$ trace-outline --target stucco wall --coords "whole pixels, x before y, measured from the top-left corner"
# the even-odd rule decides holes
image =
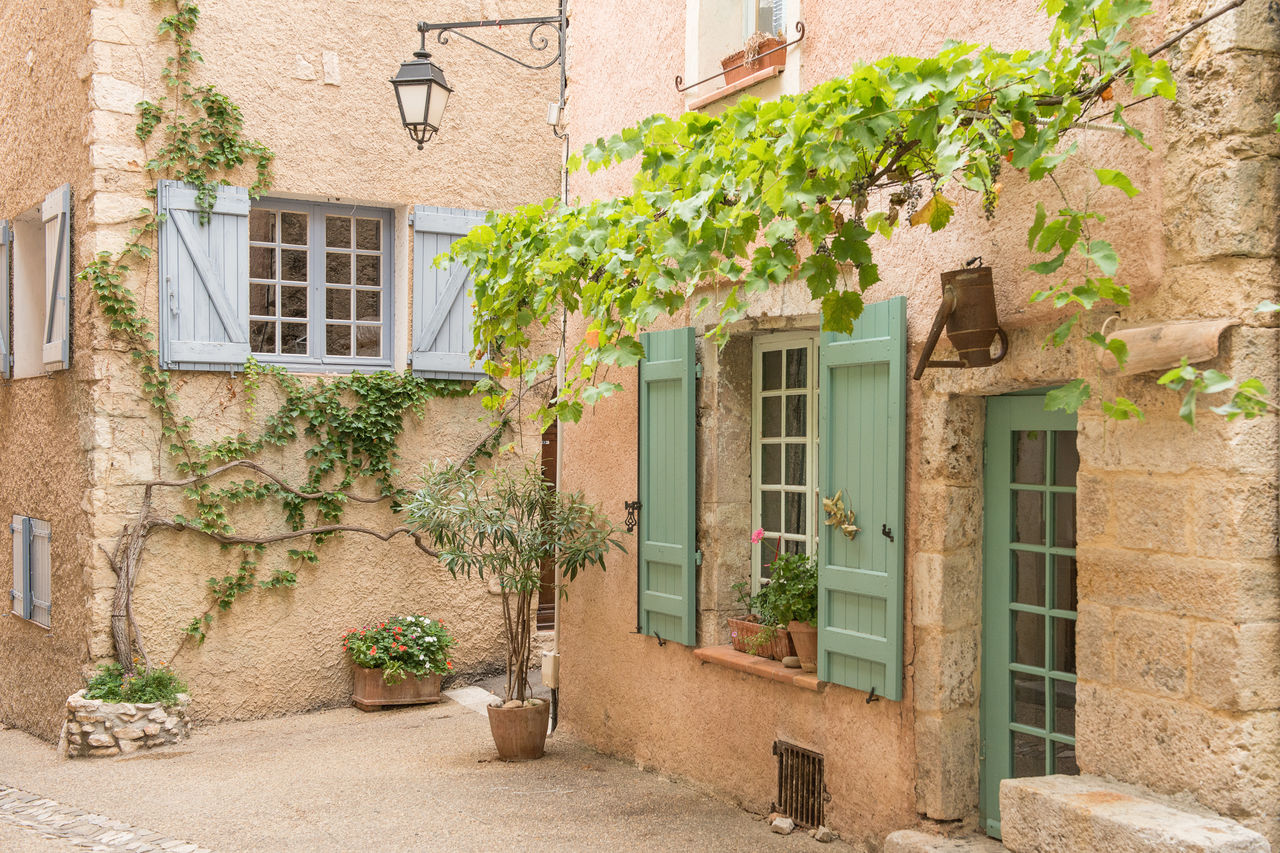
[[[80,685],[80,666],[87,656],[89,527],[84,498],[88,475],[85,450],[92,441],[89,390],[95,375],[85,342],[92,338],[89,305],[77,290],[73,295],[72,369],[48,375],[0,382],[0,582],[0,722],[26,725],[45,738],[57,738],[59,708]],[[48,192],[68,182],[72,187],[72,251],[80,266],[92,256],[86,205],[91,191],[89,159],[83,145],[88,87],[82,48],[88,17],[88,2],[45,4],[18,2],[0,5],[0,31],[5,34],[0,60],[0,112],[4,129],[0,139],[0,219],[11,219],[42,202]],[[51,522],[52,629],[47,630],[10,613],[12,539],[8,522],[15,513]]]
[[[1182,792],[1280,841],[1273,815],[1277,698],[1273,695],[1277,636],[1277,479],[1280,451],[1274,420],[1226,424],[1205,412],[1195,433],[1177,418],[1179,396],[1154,386],[1155,373],[1119,381],[1101,375],[1094,354],[1073,345],[1058,351],[1040,348],[1057,315],[1051,306],[1027,304],[1038,278],[1026,271],[1025,233],[1037,201],[1056,202],[1010,168],[996,220],[985,222],[976,199],[961,197],[954,223],[940,235],[912,228],[875,247],[882,278],[868,298],[908,295],[909,364],[914,368],[939,300],[938,273],[979,254],[994,268],[1001,322],[1011,335],[1011,356],[994,369],[930,372],[908,387],[905,693],[902,703],[862,704],[862,694],[832,686],[818,703],[805,691],[696,663],[689,649],[635,634],[635,553],[612,560],[608,574],[578,580],[564,609],[563,720],[569,728],[602,748],[698,781],[759,810],[773,797],[771,742],[780,737],[827,752],[830,820],[847,836],[877,842],[887,831],[925,819],[972,822],[977,818],[982,626],[982,476],[985,397],[1088,377],[1097,395],[1126,394],[1146,409],[1146,423],[1106,424],[1094,403],[1079,415],[1079,757],[1080,768],[1169,792]],[[1238,316],[1249,326],[1225,334],[1220,357],[1206,365],[1275,384],[1280,344],[1274,324],[1250,313],[1263,298],[1275,298],[1276,137],[1266,126],[1275,113],[1276,21],[1264,4],[1255,4],[1189,40],[1171,55],[1182,95],[1177,106],[1148,104],[1130,111],[1153,151],[1104,133],[1080,133],[1081,163],[1060,174],[1067,187],[1082,188],[1093,166],[1122,167],[1144,192],[1130,203],[1114,192],[1097,196],[1136,299],[1118,320],[1121,327],[1194,317]],[[670,81],[690,65],[683,28],[687,3],[635,3],[625,16],[586,3],[574,10],[571,97],[575,142],[607,135],[654,112],[680,113],[687,102]],[[948,37],[1012,48],[1039,44],[1048,26],[1032,1],[1009,4],[878,4],[874,13],[851,14],[847,4],[805,0],[800,15],[807,25],[799,90],[839,73],[855,60],[932,52]],[[564,430],[565,486],[584,489],[618,517],[635,491],[635,373],[614,375],[628,389]],[[699,446],[699,542],[704,551],[748,534],[746,525],[725,524],[713,482],[729,468],[722,424],[712,444]],[[753,299],[751,318],[807,318],[817,311],[801,284],[793,283]],[[571,196],[606,197],[629,189],[630,171],[571,176]],[[1175,2],[1144,25],[1152,43],[1202,12],[1199,4]],[[701,617],[714,584],[705,561],[699,580]],[[628,43],[632,60],[621,66],[611,53]],[[711,641],[718,629],[700,623],[699,639]],[[699,394],[719,380],[708,366]],[[700,419],[699,440],[714,435]]]

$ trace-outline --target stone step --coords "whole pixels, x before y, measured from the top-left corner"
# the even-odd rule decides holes
[[[1000,842],[985,836],[972,835],[949,837],[916,830],[900,830],[890,834],[886,839],[882,853],[1003,853],[1005,849]]]

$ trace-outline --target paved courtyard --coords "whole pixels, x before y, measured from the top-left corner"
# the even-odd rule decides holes
[[[190,741],[167,750],[103,760],[59,760],[52,746],[15,730],[0,730],[0,849],[32,852],[142,849],[146,846],[190,853],[196,851],[495,850],[499,849],[680,851],[849,850],[843,843],[819,844],[801,830],[785,837],[771,833],[764,820],[684,784],[601,755],[560,732],[549,739],[546,758],[523,765],[496,762],[479,693],[474,687],[455,702],[369,714],[346,708],[288,717],[198,728]]]

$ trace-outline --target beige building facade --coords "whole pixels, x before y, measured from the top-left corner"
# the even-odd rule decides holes
[[[182,217],[203,236],[229,223],[227,233],[247,233],[249,246],[209,238],[209,255],[240,288],[226,303],[255,357],[306,377],[418,366],[420,375],[466,380],[465,293],[428,343],[419,340],[431,316],[422,297],[432,258],[473,216],[558,194],[562,146],[546,124],[546,104],[559,96],[555,72],[516,72],[478,49],[436,48],[454,91],[443,132],[419,152],[401,125],[389,79],[418,45],[417,22],[427,13],[449,20],[475,17],[468,4],[266,3],[202,2],[193,45],[205,57],[193,80],[215,84],[244,111],[245,132],[275,152],[273,186],[260,200],[228,187],[203,231],[176,186],[161,189],[161,203],[171,214],[157,259],[127,279],[153,326],[198,441],[256,431],[281,398],[268,380],[253,404],[235,364],[191,364],[183,340],[200,340],[200,291],[186,292],[191,267],[165,265],[185,250],[173,220]],[[173,8],[148,0],[83,0],[59,4],[6,3],[0,11],[0,113],[6,133],[0,148],[0,218],[9,224],[11,373],[0,385],[0,506],[22,548],[24,517],[34,520],[33,554],[47,544],[47,587],[37,579],[32,610],[24,612],[20,570],[0,618],[0,721],[53,739],[61,706],[93,666],[114,656],[109,622],[116,579],[107,556],[139,508],[142,482],[176,475],[136,368],[85,282],[71,279],[101,252],[120,249],[158,182],[145,168],[160,139],[142,145],[135,134],[139,102],[165,96],[161,73],[175,46],[156,26]],[[300,568],[297,588],[247,592],[213,622],[202,646],[184,637],[183,628],[210,605],[205,579],[235,573],[238,556],[195,534],[164,532],[150,537],[137,583],[133,610],[152,659],[170,662],[192,688],[197,719],[249,718],[349,702],[350,676],[340,637],[345,631],[401,612],[422,612],[443,619],[458,635],[457,671],[474,672],[502,664],[499,599],[483,584],[458,581],[401,537],[388,542],[350,534],[321,546],[319,564]],[[421,416],[406,417],[396,480],[410,487],[426,462],[462,458],[491,430],[491,418],[473,397],[432,399]],[[258,460],[296,484],[306,478],[305,441],[263,452]],[[404,521],[382,504],[348,509],[345,521],[384,531]],[[270,505],[234,519],[244,532],[285,530],[279,509]],[[65,357],[38,337],[69,301]],[[538,458],[541,437],[521,424],[505,438],[518,454]],[[291,565],[282,550],[269,550],[258,569],[260,579]],[[157,510],[170,514],[185,511],[181,491],[159,490]],[[46,309],[46,286],[52,278],[66,283]],[[228,176],[241,189],[253,181],[251,168]],[[499,34],[498,45],[517,48],[515,40]]]
[[[882,281],[867,292],[868,314],[904,322],[902,456],[873,424],[821,436],[825,367],[820,318],[801,281],[757,296],[722,348],[706,338],[717,317],[676,317],[654,331],[691,327],[697,378],[689,424],[695,571],[691,592],[649,589],[644,514],[665,518],[670,507],[644,505],[627,555],[575,583],[563,612],[561,719],[570,730],[605,751],[692,781],[763,814],[786,799],[777,748],[820,755],[823,821],[866,849],[942,849],[934,835],[996,835],[1017,850],[1269,849],[1280,842],[1280,614],[1277,522],[1280,434],[1274,418],[1227,423],[1203,410],[1195,431],[1177,417],[1181,396],[1155,385],[1158,370],[1120,378],[1102,370],[1093,351],[1041,348],[1058,314],[1028,298],[1037,286],[1024,234],[1038,201],[1056,205],[1051,187],[1032,185],[1009,169],[996,218],[986,222],[977,197],[960,201],[954,223],[936,236],[916,227],[875,248]],[[1280,329],[1253,309],[1280,292],[1276,257],[1279,31],[1267,4],[1248,2],[1184,40],[1169,56],[1178,84],[1178,102],[1133,108],[1151,150],[1104,132],[1080,134],[1081,166],[1059,178],[1078,188],[1096,165],[1123,168],[1143,192],[1131,201],[1099,196],[1134,296],[1113,329],[1221,319],[1231,324],[1203,335],[1213,356],[1199,365],[1275,384],[1280,363]],[[576,4],[570,30],[572,133],[579,142],[615,133],[652,113],[715,112],[744,93],[766,99],[808,89],[859,62],[894,54],[929,55],[950,39],[1012,49],[1042,44],[1049,26],[1037,3],[880,3],[856,8],[834,0],[669,0],[618,15],[604,4]],[[817,504],[849,483],[824,481],[817,457],[829,441],[890,462],[878,477],[901,482],[901,527],[869,506],[856,506],[862,546],[881,555],[900,592],[887,595],[889,629],[866,630],[900,645],[901,658],[877,674],[826,679],[788,673],[729,650],[728,617],[743,613],[732,584],[753,581],[777,545],[819,550],[825,529]],[[627,388],[563,431],[565,488],[584,490],[619,518],[649,478],[682,477],[679,436],[639,459],[642,368],[609,376]],[[992,269],[1009,356],[993,368],[931,369],[910,380],[940,300],[939,274],[978,256]],[[1112,423],[1092,403],[1074,416],[1044,419],[1041,394],[1081,375],[1101,394],[1129,396],[1145,410],[1146,422]],[[759,28],[788,39],[785,67],[727,87],[719,62]],[[1156,43],[1208,10],[1205,4],[1173,0],[1143,24],[1144,43]],[[571,175],[570,195],[588,200],[629,192],[631,175],[620,169]],[[678,617],[651,618],[661,596],[692,608],[697,627],[680,639]],[[819,608],[836,608],[845,593],[827,591]],[[895,428],[891,409],[873,414]]]

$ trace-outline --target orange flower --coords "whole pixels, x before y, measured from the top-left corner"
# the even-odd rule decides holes
[[[378,647],[374,646],[370,648],[370,655],[376,655],[377,653],[377,648]]]
[[[448,669],[452,669],[453,667],[453,662],[451,661],[446,661],[446,665]]]
[[[588,346],[592,348],[598,348],[600,334],[598,329],[590,329],[584,334],[584,339]]]

